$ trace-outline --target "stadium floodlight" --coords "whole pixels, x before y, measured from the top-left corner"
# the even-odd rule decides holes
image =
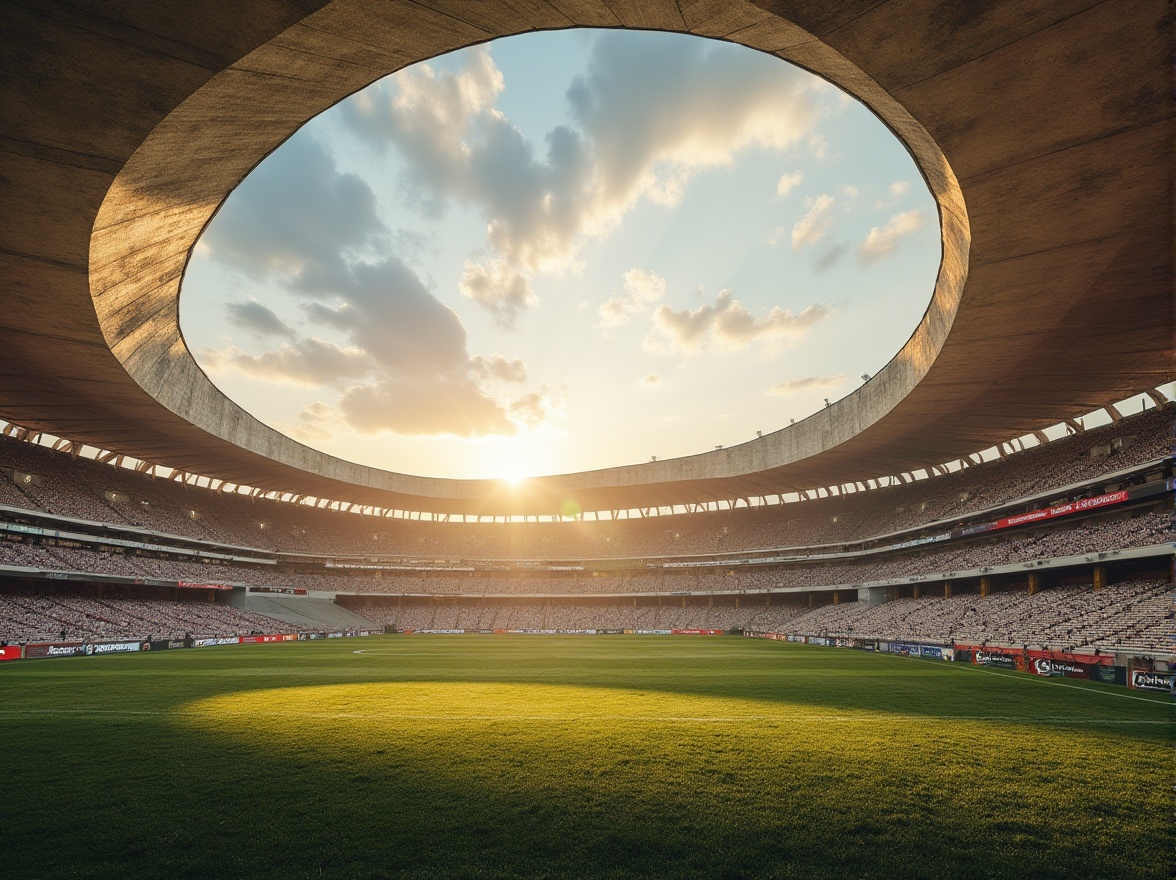
[[[870,377],[870,373],[863,373],[861,377],[862,381],[869,381]]]
[[[761,439],[763,435],[761,430],[757,430],[756,433],[756,437]]]

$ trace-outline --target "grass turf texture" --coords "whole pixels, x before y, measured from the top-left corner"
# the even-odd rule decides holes
[[[1143,878],[1169,875],[1172,708],[1164,698],[1127,699],[1124,689],[982,671],[962,665],[735,638],[394,636],[135,655],[12,663],[0,666],[1,777],[0,860],[6,876],[29,878],[142,877],[539,877]]]

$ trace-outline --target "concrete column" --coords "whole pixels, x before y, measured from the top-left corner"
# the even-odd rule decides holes
[[[919,584],[914,584],[912,588],[912,594],[914,599],[920,598],[921,591]]]
[[[840,604],[840,596],[839,591],[834,591],[833,596],[833,603],[835,606]]]
[[[951,598],[952,594],[952,585],[951,581],[944,581],[943,587],[944,593],[943,593],[945,598]]]
[[[1103,564],[1095,564],[1092,569],[1093,585],[1093,590],[1103,590],[1107,585],[1107,581],[1106,566]]]
[[[982,576],[980,580],[980,594],[982,598],[986,598],[989,594],[990,590],[990,578],[987,576]]]
[[[1028,591],[1029,595],[1036,595],[1041,589],[1041,576],[1039,572],[1030,572],[1028,578]]]

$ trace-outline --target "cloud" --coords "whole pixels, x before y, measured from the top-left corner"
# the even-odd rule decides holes
[[[826,193],[814,199],[806,199],[805,204],[809,209],[805,215],[797,221],[793,228],[791,239],[794,251],[804,247],[815,243],[825,237],[832,228],[833,222],[834,199]]]
[[[522,359],[509,360],[501,355],[497,354],[489,356],[477,356],[471,359],[470,364],[472,374],[482,379],[507,383],[523,383],[526,379],[527,373],[525,365]]]
[[[651,373],[642,378],[639,383],[642,387],[649,388],[653,388],[659,385],[662,381],[662,375]]]
[[[842,242],[834,242],[822,247],[816,255],[813,261],[814,271],[819,273],[828,270],[841,262],[851,248],[851,242],[840,241]]]
[[[910,187],[910,183],[904,180],[900,180],[892,183],[889,188],[889,193],[896,198],[900,197],[908,191]]]
[[[799,340],[814,325],[829,316],[831,309],[821,304],[811,305],[795,316],[791,311],[775,307],[765,316],[757,318],[736,300],[730,291],[724,290],[717,297],[713,305],[707,304],[692,310],[676,311],[664,304],[654,311],[652,328],[646,339],[646,348],[651,351],[692,354],[705,350],[716,351],[730,351],[744,348],[753,342],[769,343]]]
[[[221,349],[206,349],[200,352],[200,361],[206,370],[213,373],[236,373],[266,382],[304,387],[319,387],[361,378],[371,373],[375,365],[371,357],[360,348],[343,346],[311,337],[291,343],[284,343],[277,349],[254,356],[231,346]]]
[[[316,401],[306,407],[299,413],[297,422],[291,424],[279,423],[272,427],[299,441],[310,445],[332,441],[335,436],[335,429],[342,421],[342,414],[336,409],[320,401]]]
[[[802,171],[794,171],[783,174],[779,179],[776,189],[777,197],[782,198],[786,197],[794,188],[802,182],[804,176]]]
[[[842,374],[831,376],[811,376],[786,380],[779,382],[767,390],[766,395],[771,396],[787,396],[807,391],[823,390],[836,388],[843,384],[846,377]]]
[[[664,297],[666,285],[665,279],[653,272],[632,267],[623,274],[624,294],[612,297],[598,308],[600,318],[599,327],[609,329],[626,324],[632,315],[644,312]]]
[[[777,226],[772,229],[766,242],[772,247],[776,247],[787,236],[787,230],[781,226]]]
[[[438,212],[454,201],[475,207],[486,220],[488,246],[510,271],[525,274],[573,269],[581,240],[609,233],[642,198],[668,206],[676,203],[690,177],[702,169],[729,165],[737,151],[752,148],[782,150],[811,134],[818,116],[818,93],[799,70],[737,47],[666,34],[603,33],[594,40],[584,75],[575,79],[568,90],[569,123],[548,131],[540,151],[495,106],[504,84],[488,48],[470,49],[458,71],[440,71],[426,64],[410,68],[342,104],[344,124],[377,149],[395,148],[407,163],[401,189],[425,209]],[[493,311],[508,303],[507,316],[535,302],[508,286],[514,296],[484,294],[473,299]],[[504,286],[484,284],[483,289],[501,291]]]
[[[539,303],[526,276],[499,260],[495,260],[486,266],[467,261],[459,287],[461,293],[492,313],[496,322],[505,329],[513,329],[520,311]]]
[[[271,309],[253,299],[244,302],[228,303],[225,307],[230,322],[235,329],[242,329],[258,337],[271,337],[293,339],[295,334],[292,328],[288,325]]]
[[[426,436],[447,435],[470,438],[491,435],[514,435],[519,427],[508,418],[504,405],[486,395],[472,379],[458,375],[417,378],[389,377],[372,384],[355,386],[347,390],[340,399],[340,408],[349,426],[362,433],[371,434],[388,431],[404,435]]]
[[[387,232],[377,213],[375,194],[365,181],[355,174],[339,172],[333,157],[322,143],[307,134],[297,134],[250,173],[223,206],[201,240],[210,258],[254,278],[297,275],[310,265],[338,265],[346,256],[368,253]]]
[[[879,261],[894,252],[904,238],[916,231],[924,225],[924,217],[922,212],[917,209],[893,215],[884,228],[873,227],[864,242],[858,246],[857,255],[860,262],[868,264]]]

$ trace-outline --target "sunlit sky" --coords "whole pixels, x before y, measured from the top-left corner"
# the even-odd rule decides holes
[[[342,458],[400,472],[445,477],[512,477],[598,468],[697,453],[779,429],[853,390],[898,352],[928,305],[940,257],[935,205],[906,150],[868,110],[821,79],[747,48],[686,36],[643,32],[577,30],[524,35],[448,55],[395,73],[315,118],[257,168],[228,199],[194,251],[181,294],[181,326],[189,348],[217,386],[260,420],[302,442]]]

